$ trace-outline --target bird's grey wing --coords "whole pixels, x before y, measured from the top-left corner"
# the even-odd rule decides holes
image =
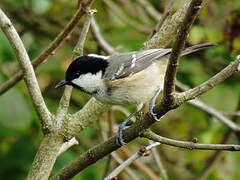
[[[132,52],[115,54],[109,57],[108,61],[109,65],[105,72],[104,77],[110,80],[116,80],[121,79],[134,74],[141,71],[151,65],[153,61],[157,60],[164,56],[169,54],[171,51],[171,49],[151,49],[149,50],[145,50]]]

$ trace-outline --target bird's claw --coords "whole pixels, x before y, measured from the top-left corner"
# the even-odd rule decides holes
[[[116,143],[121,146],[125,146],[126,144],[123,139],[123,133],[122,135],[123,130],[127,128],[127,127],[122,126],[122,123],[119,127],[116,138]]]
[[[126,144],[123,139],[122,137],[122,133],[121,135],[118,131],[116,139],[116,143],[120,146],[125,146]]]
[[[152,111],[154,110],[149,110],[148,114],[149,112],[149,114],[155,121],[159,121],[161,119],[158,119],[157,114]]]
[[[152,118],[156,121],[159,121],[161,119],[158,119],[157,114],[156,115],[153,111],[155,104],[156,99],[160,92],[161,92],[161,88],[159,88],[157,92],[152,99],[149,106],[149,113]]]

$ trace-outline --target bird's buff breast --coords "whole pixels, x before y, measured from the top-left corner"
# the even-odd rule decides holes
[[[104,102],[102,103],[115,104],[123,105],[132,104],[137,104],[144,103],[148,101],[154,96],[156,92],[159,88],[163,88],[165,69],[162,64],[160,67],[159,63],[156,64],[154,63],[146,69],[127,78],[113,81],[106,80],[105,83],[109,85],[111,88],[110,87],[108,91],[100,91],[96,94],[94,95],[98,100]]]

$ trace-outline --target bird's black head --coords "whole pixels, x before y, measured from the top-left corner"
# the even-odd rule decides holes
[[[69,66],[66,72],[66,76],[64,80],[63,80],[57,84],[56,88],[66,85],[71,85],[75,87],[76,87],[75,84],[72,83],[73,80],[78,78],[82,75],[90,73],[94,75],[95,74],[101,71],[102,71],[102,75],[104,74],[106,69],[108,65],[108,62],[106,61],[107,57],[103,56],[96,55],[90,54],[92,55],[87,55],[79,57],[72,62]]]

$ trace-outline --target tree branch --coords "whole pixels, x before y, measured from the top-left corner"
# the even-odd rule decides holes
[[[131,179],[137,180],[140,178],[129,168],[131,167],[126,167],[125,170],[127,174],[131,177],[133,178]],[[110,157],[112,156],[114,160],[120,164],[122,164],[124,161],[118,156],[116,152],[112,152],[109,156]],[[104,141],[107,140],[108,137],[106,132],[104,132],[101,128],[101,133]],[[107,173],[107,172],[106,170],[103,177],[105,177]],[[110,125],[109,128],[112,128]],[[112,129],[109,130],[112,131]],[[109,168],[109,165],[108,166]]]
[[[86,19],[83,27],[78,41],[73,51],[73,55],[72,60],[74,60],[77,56],[81,56],[83,55],[83,51],[84,43],[86,39],[90,24],[91,20],[93,16],[96,12],[95,10],[88,10],[90,9],[86,10]],[[68,108],[69,106],[72,89],[72,87],[70,86],[66,86],[64,90],[64,92],[59,104],[59,106],[56,115],[56,123],[58,128],[60,128],[62,127],[62,123],[67,113]]]
[[[64,94],[62,99],[61,100],[59,108],[56,116],[53,120],[53,127],[51,128],[49,133],[45,135],[43,139],[36,155],[33,162],[31,170],[29,171],[28,178],[29,180],[34,179],[39,179],[43,180],[48,179],[49,176],[56,159],[59,154],[64,151],[68,148],[77,143],[77,141],[72,138],[68,138],[71,139],[69,142],[64,142],[64,136],[62,132],[62,125],[64,125],[63,120],[64,119],[66,118],[65,114],[66,114],[69,103],[70,96],[72,91],[66,88],[65,94]],[[84,29],[84,33],[82,33],[82,36],[86,36],[86,29]],[[87,4],[88,4],[87,7],[90,6],[91,0],[89,0]],[[81,38],[84,42],[85,38],[82,37]],[[88,23],[90,24],[90,19]]]
[[[107,141],[96,146],[92,148],[87,152],[83,154],[77,159],[70,164],[59,172],[59,173],[55,175],[53,179],[68,179],[72,177],[80,171],[91,164],[95,162],[99,159],[103,157],[119,147],[116,143],[115,138],[117,137],[112,137]],[[143,130],[147,128],[155,122],[152,118],[145,114],[140,120],[135,123],[130,127],[128,129],[124,130],[123,135],[126,143],[127,142],[128,142],[139,136],[139,133]],[[170,110],[171,110],[171,107],[167,107],[163,100],[162,102],[155,107],[156,111],[159,116],[163,115]],[[89,102],[86,107],[86,110],[88,106],[89,108],[93,103]],[[182,104],[185,101],[178,101],[178,105]],[[96,109],[96,110],[99,114],[98,108],[102,106],[100,104]],[[83,124],[79,124],[79,128],[81,129]],[[87,114],[87,116],[92,114],[94,111],[90,112],[92,113]],[[89,122],[84,122],[84,126],[85,125]],[[82,120],[84,116],[84,115],[80,114],[82,115]],[[92,99],[91,101],[96,101]],[[91,116],[95,118],[97,117],[93,116]],[[73,132],[76,133],[77,131]],[[103,107],[106,108],[106,106]],[[233,70],[232,73],[234,72]]]
[[[135,180],[139,180],[139,178],[129,167],[125,167],[125,169],[124,169],[129,176],[133,179]],[[112,152],[111,155],[114,159],[114,160],[120,164],[122,164],[124,161],[115,153],[117,152]]]
[[[240,63],[240,56],[237,56],[237,59],[231,63],[221,71],[207,81],[198,86],[194,88],[181,93],[178,93],[177,96],[177,101],[176,99],[177,104],[182,103],[182,101],[187,101],[196,97],[208,91],[214,87],[218,84],[223,81],[231,75],[237,70]]]
[[[163,15],[162,14],[161,18],[157,19],[158,21],[156,25],[148,38],[148,40],[152,38],[155,33],[159,31],[163,24],[166,19],[169,15],[175,0],[170,0],[170,1],[165,8]],[[143,0],[139,0],[141,1]]]
[[[42,52],[40,56],[39,56],[35,59],[32,62],[33,67],[36,68],[42,63],[44,62],[55,53],[58,48],[71,33],[74,28],[78,23],[79,19],[83,16],[87,4],[82,5],[84,6],[79,6],[78,10],[77,11],[70,21],[63,30],[59,34],[51,44]],[[12,87],[18,82],[22,79],[23,75],[22,71],[19,71],[11,78],[6,82],[0,86],[0,96]]]
[[[160,143],[176,147],[185,148],[191,150],[195,149],[204,150],[218,150],[235,151],[240,151],[240,145],[228,144],[205,144],[189,142],[176,140],[164,137],[157,135],[149,130],[147,130],[143,132],[141,136],[144,137],[145,137],[156,142],[160,142]]]
[[[220,121],[227,126],[232,130],[236,132],[239,132],[240,130],[240,126],[235,123],[227,118],[222,114],[214,109],[208,106],[204,103],[201,101],[197,99],[193,99],[193,100],[188,101],[188,103],[193,105],[212,115],[218,119]]]
[[[202,2],[202,0],[192,0],[186,13],[184,20],[179,29],[176,41],[172,49],[171,55],[170,55],[165,76],[164,81],[163,99],[170,105],[172,105],[174,100],[175,86],[175,82],[177,70],[178,62],[179,58],[184,47],[187,36],[191,26],[193,23],[198,13],[201,8]]]
[[[1,28],[5,34],[9,41],[16,55],[24,75],[24,80],[31,98],[32,102],[40,120],[41,120],[42,126],[44,130],[47,130],[52,124],[51,114],[46,106],[39,87],[38,84],[34,71],[27,53],[25,48],[18,34],[10,21],[1,9],[0,10],[0,24]]]
[[[152,151],[153,156],[154,160],[155,160],[160,172],[160,176],[165,180],[168,180],[169,179],[165,168],[164,167],[158,152],[157,148],[153,148]],[[149,140],[149,142],[153,143],[153,141]]]
[[[223,115],[222,113],[211,107],[206,104],[197,98],[193,99],[186,102],[194,106],[199,108],[209,114],[215,117],[221,122],[228,126],[231,130],[235,131],[239,131],[240,130],[240,126],[236,124],[236,123],[232,121],[228,118]],[[176,85],[182,90],[186,91],[190,89],[190,88],[183,84],[177,81]]]
[[[107,54],[112,54],[116,53],[115,49],[105,41],[105,40],[102,36],[100,32],[99,28],[95,19],[93,18],[92,17],[91,23],[92,31],[93,35],[100,46]]]
[[[38,150],[37,154],[36,154],[31,168],[28,174],[27,180],[47,180],[50,175],[52,169],[58,155],[59,155],[60,151],[60,150],[63,146],[63,140],[62,136],[57,135],[53,133],[48,133],[50,134],[45,135],[38,149]]]
[[[102,113],[107,111],[111,106],[106,104],[103,104],[95,99],[96,98],[91,98],[85,105],[81,110],[76,113],[72,115],[67,115],[69,116],[65,119],[65,123],[63,123],[67,126],[62,130],[66,132],[65,134],[65,138],[68,139],[74,136],[79,133],[91,123],[96,121]]]
[[[137,152],[132,155],[132,156],[122,163],[115,169],[105,178],[103,179],[105,180],[109,180],[113,178],[118,175],[121,171],[127,167],[134,161],[139,158],[146,155],[145,154],[145,153],[155,147],[161,144],[158,142],[154,142],[156,143],[151,144],[146,147],[144,147],[144,152],[141,151],[142,148]]]
[[[138,3],[146,10],[149,15],[157,21],[161,18],[161,15],[148,1],[144,0],[137,0]]]
[[[68,141],[67,141],[62,144],[60,150],[59,148],[58,156],[74,145],[78,145],[79,144],[75,137],[73,137],[73,138]]]
[[[115,140],[116,136],[115,136],[106,141],[92,148],[85,153],[84,153],[78,158],[71,163],[54,176],[53,179],[68,179],[74,176],[79,172],[91,164],[95,163],[99,159],[103,157],[113,151],[120,147],[117,145]],[[97,101],[93,97],[86,105],[86,106],[77,113],[73,115],[75,120],[69,121],[71,129],[69,133],[70,137],[79,132],[91,122],[97,119],[97,116],[108,109],[109,109],[109,105],[103,105]],[[172,29],[176,30],[179,24],[186,13],[185,12],[189,5],[190,0],[171,18],[172,24],[171,31],[166,31],[167,28],[169,28],[169,24],[164,23],[161,29],[165,29],[160,33],[156,33],[156,35],[166,35],[169,39],[158,42],[157,43],[155,38],[152,38],[145,46],[145,48],[154,48],[163,47],[167,45],[170,40],[176,36]],[[129,142],[139,136],[139,134],[142,130],[146,129],[156,121],[146,114],[140,118],[140,120],[135,122],[132,126],[125,130],[124,129],[123,135],[125,142]],[[157,112],[158,116],[162,116],[172,108],[167,107],[165,103],[159,103],[156,107],[154,112]],[[207,2],[206,0],[203,2]],[[97,113],[97,115],[94,114]]]
[[[87,35],[91,22],[92,19],[94,14],[98,11],[94,10],[88,10],[87,12],[87,16],[82,30],[81,34],[77,43],[73,51],[73,59],[74,59],[79,56],[82,56],[83,55],[83,51],[84,45]]]
[[[157,175],[152,169],[147,166],[142,162],[138,160],[132,162],[132,165],[139,169],[141,172],[147,176],[152,180],[157,180],[159,179]],[[128,158],[129,158],[134,154],[127,148],[122,147],[121,149],[120,147],[120,151]],[[146,150],[144,146],[140,146],[143,147],[139,149],[139,152],[146,154],[144,155],[146,156],[150,155],[150,152]]]
[[[173,39],[176,37],[178,29],[179,29],[179,25],[182,23],[185,16],[188,8],[189,8],[191,1],[192,0],[188,0],[174,15],[166,19],[163,24],[159,31],[148,41],[144,43],[143,48],[143,49],[147,49],[162,48],[169,44],[172,40]],[[203,0],[202,6],[204,7],[208,0]]]
[[[137,23],[134,21],[133,21],[126,16],[116,5],[113,1],[109,0],[103,0],[104,3],[115,13],[126,23],[130,25],[130,26],[134,28],[138,31],[144,33],[148,33],[150,32],[150,28],[148,28],[142,25]]]

